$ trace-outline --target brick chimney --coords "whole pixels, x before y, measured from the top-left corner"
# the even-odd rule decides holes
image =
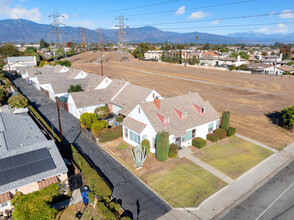
[[[156,104],[157,109],[160,109],[160,99],[159,98],[155,98],[154,101],[155,106]]]

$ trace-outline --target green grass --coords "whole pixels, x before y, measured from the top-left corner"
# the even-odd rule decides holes
[[[226,183],[216,177],[207,171],[190,161],[186,159],[181,159],[181,162],[172,167],[168,169],[164,168],[164,170],[160,169],[159,171],[146,174],[141,178],[149,185],[167,201],[174,207],[193,207],[197,206],[205,199],[226,185]]]
[[[197,157],[204,162],[214,167],[233,179],[235,179],[259,163],[268,157],[273,154],[273,152],[262,147],[246,141],[242,139],[235,136],[232,136],[226,141],[219,143],[214,144],[203,149],[196,153],[196,157]]]
[[[128,148],[128,145],[127,145],[123,143],[122,143],[116,147],[118,148],[116,149],[120,150]]]

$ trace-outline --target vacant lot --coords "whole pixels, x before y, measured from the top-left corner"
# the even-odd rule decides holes
[[[220,171],[224,173],[233,179],[235,179],[268,157],[273,154],[273,152],[264,148],[254,144],[246,141],[240,138],[233,136],[233,137],[222,140],[217,143],[197,151],[194,156],[198,158],[204,162],[214,167]]]
[[[134,84],[143,86],[154,89],[164,96],[168,97],[183,94],[190,92],[197,92],[206,100],[210,101],[220,114],[223,110],[231,111],[232,126],[236,127],[238,133],[247,136],[272,147],[280,149],[294,141],[294,134],[286,131],[282,128],[272,123],[272,121],[267,115],[277,112],[280,112],[283,108],[294,104],[294,77],[271,77],[234,72],[210,70],[192,67],[185,67],[177,65],[149,62],[138,61],[134,60],[133,62],[117,62],[104,64],[104,74],[112,78],[117,78],[126,80]],[[100,65],[95,61],[98,55],[94,53],[85,53],[69,58],[73,60],[73,66],[82,69],[86,71],[100,74]],[[278,121],[272,116],[273,122]]]

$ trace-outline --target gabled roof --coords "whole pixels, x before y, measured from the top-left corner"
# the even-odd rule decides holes
[[[287,65],[283,65],[281,66],[275,67],[283,71],[293,72],[294,71],[294,67]]]
[[[58,80],[50,81],[51,86],[53,90],[54,94],[67,93],[67,92],[70,87],[70,85],[81,85],[82,89],[86,88],[88,81],[87,79],[79,79],[75,80],[71,79],[72,80]]]
[[[157,109],[156,105],[152,102],[140,104],[140,105],[156,132],[166,131],[176,136],[184,135],[188,129],[207,123],[211,122],[220,118],[218,114],[208,101],[203,101],[198,93],[192,93],[190,94],[184,95],[160,100],[160,109]],[[187,112],[187,120],[182,120],[174,109],[181,111]],[[164,125],[158,116],[158,114],[164,117],[169,117],[169,125]],[[199,113],[194,105],[201,107],[205,107],[205,114],[201,115]]]
[[[138,133],[139,134],[144,130],[147,125],[140,122],[132,118],[128,117],[124,120],[123,124],[125,124],[123,125],[130,129]]]
[[[226,61],[238,61],[238,58],[234,57],[224,57],[226,58],[222,58],[219,60]],[[240,58],[240,61],[246,61],[246,59],[242,58]]]
[[[92,73],[94,74],[87,74],[89,75],[85,78],[89,81],[88,82],[86,89],[94,89],[106,78],[108,77],[99,75]]]
[[[149,95],[150,95],[153,90],[148,88],[143,87],[130,84],[128,84],[115,98],[112,102],[112,103],[121,107],[122,109],[118,112],[121,114],[126,116],[127,115],[131,112],[138,103],[143,103],[148,96]]]

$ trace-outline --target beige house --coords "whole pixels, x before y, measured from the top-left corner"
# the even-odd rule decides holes
[[[5,216],[12,208],[10,201],[13,196],[16,192],[20,192],[23,194],[27,194],[41,189],[53,183],[63,182],[67,186],[67,168],[55,144],[52,140],[49,142],[41,131],[31,118],[27,115],[15,115],[8,113],[0,113],[0,215]]]

